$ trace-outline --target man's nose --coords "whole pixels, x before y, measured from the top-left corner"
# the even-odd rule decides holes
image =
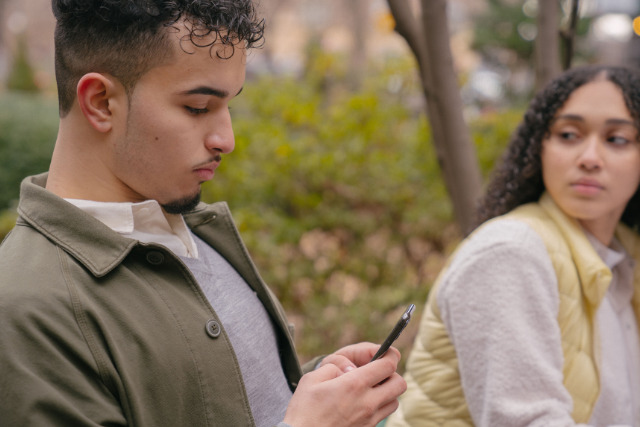
[[[213,120],[210,133],[206,135],[205,145],[208,150],[216,150],[224,154],[230,153],[234,150],[235,144],[235,139],[232,126],[231,116],[228,109],[226,109],[215,116],[214,120]]]

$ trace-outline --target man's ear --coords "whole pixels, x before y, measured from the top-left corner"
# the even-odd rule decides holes
[[[121,85],[115,82],[113,77],[99,73],[93,72],[84,75],[79,81],[77,87],[77,97],[79,105],[84,116],[94,129],[100,132],[107,132],[111,130],[113,125],[114,102]]]

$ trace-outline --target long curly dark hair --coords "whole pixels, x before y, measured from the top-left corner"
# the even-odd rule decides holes
[[[541,153],[543,139],[548,135],[551,122],[557,112],[576,89],[597,78],[603,78],[617,85],[621,90],[627,107],[636,125],[640,130],[640,71],[632,68],[614,66],[592,65],[568,70],[555,79],[533,99],[524,115],[523,120],[515,131],[499,166],[494,170],[486,191],[478,206],[476,226],[488,220],[506,213],[521,205],[538,200],[545,189],[542,176]],[[637,231],[640,227],[640,190],[637,190],[628,203],[620,220]]]
[[[85,74],[91,72],[108,73],[118,78],[129,94],[140,77],[148,70],[163,63],[171,54],[166,30],[182,20],[189,23],[190,34],[185,37],[196,46],[204,47],[222,44],[230,47],[231,57],[236,47],[249,48],[260,46],[264,36],[264,20],[258,17],[253,0],[52,0],[52,9],[57,22],[55,33],[55,67],[61,116],[67,115],[74,101],[77,82]]]

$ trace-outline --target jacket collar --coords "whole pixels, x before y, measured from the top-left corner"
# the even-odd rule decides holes
[[[82,211],[58,196],[45,189],[48,173],[25,178],[22,182],[18,212],[18,224],[23,223],[31,226],[63,249],[85,266],[93,274],[98,277],[104,276],[122,261],[136,244],[135,240],[129,239],[118,234],[96,219]],[[91,233],[86,232],[91,229]]]
[[[100,221],[56,195],[45,189],[48,173],[28,177],[22,181],[20,200],[18,207],[18,223],[26,224],[37,230],[76,259],[96,277],[101,277],[107,274],[120,264],[139,243],[135,240],[125,237],[114,231]],[[190,227],[196,227],[229,213],[225,203],[219,203],[212,205],[201,203],[192,213],[185,215],[185,219]]]

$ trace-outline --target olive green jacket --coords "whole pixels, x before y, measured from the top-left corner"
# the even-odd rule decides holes
[[[211,321],[221,323],[190,272],[181,260],[163,246],[143,243],[119,235],[94,218],[44,189],[46,178],[45,174],[23,180],[16,227],[0,246],[0,426],[148,426],[153,427],[250,426],[254,424],[235,354],[222,325],[221,333]],[[228,260],[258,295],[271,317],[277,332],[283,369],[293,391],[302,373],[295,352],[290,328],[281,307],[260,277],[233,223],[226,203],[202,204],[185,218],[190,228]]]

